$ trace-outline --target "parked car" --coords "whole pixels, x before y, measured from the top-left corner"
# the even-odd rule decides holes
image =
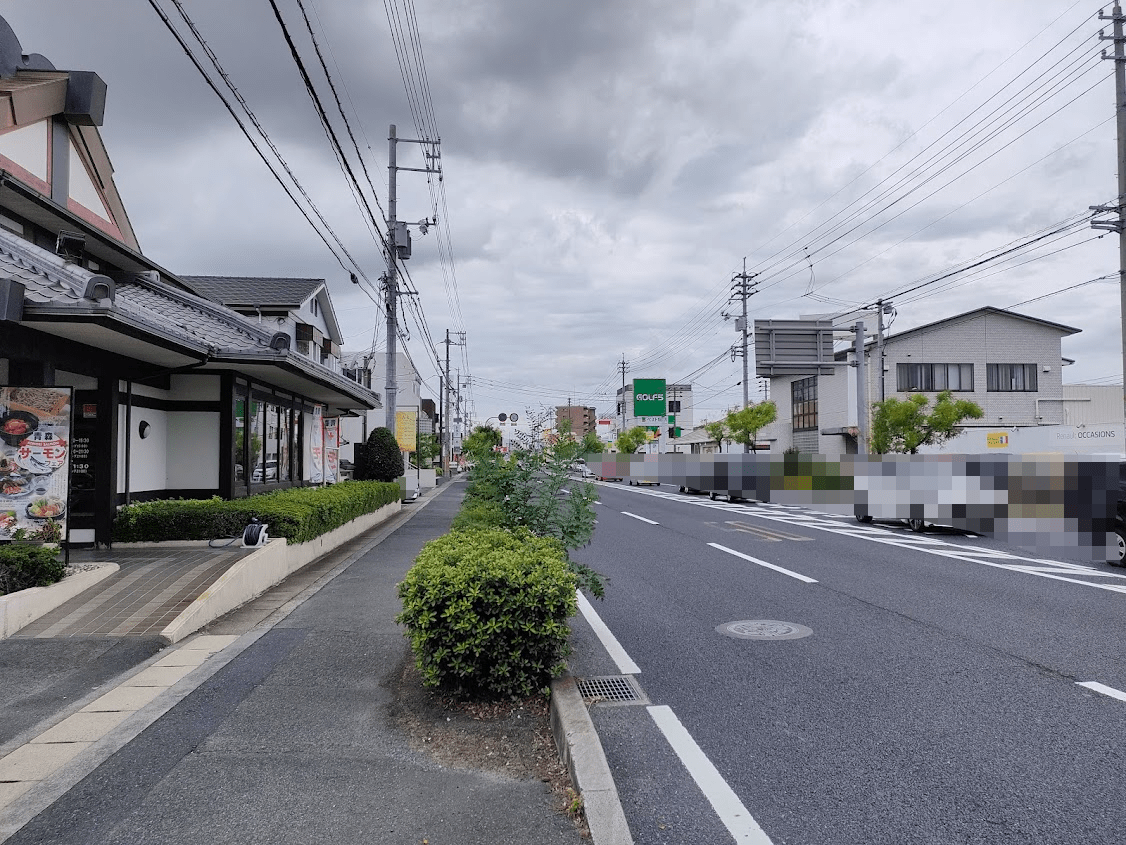
[[[276,481],[278,480],[278,460],[267,460],[265,463],[265,470],[263,476],[263,467],[260,465],[255,467],[252,474],[252,481],[256,483]]]
[[[1108,563],[1118,566],[1126,566],[1126,461],[1119,464],[1119,491],[1113,529],[1116,536],[1116,546],[1117,554],[1109,559]]]

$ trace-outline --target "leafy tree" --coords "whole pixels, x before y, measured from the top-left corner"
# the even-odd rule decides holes
[[[491,451],[476,453],[466,492],[465,507],[488,504],[488,519],[511,529],[525,528],[538,536],[557,538],[566,550],[578,549],[590,543],[594,530],[594,502],[597,498],[597,489],[592,484],[575,480],[570,473],[571,464],[581,453],[581,442],[574,440],[558,440],[547,449],[545,420],[536,421],[530,413],[531,432],[519,436],[508,457]],[[603,597],[605,578],[587,566],[571,560],[568,555],[568,567],[575,573],[581,586],[597,597]]]
[[[724,422],[731,440],[744,446],[744,451],[756,451],[755,447],[759,430],[777,419],[777,408],[771,400],[764,402],[729,412]]]
[[[464,439],[462,447],[463,452],[475,458],[485,454],[492,454],[494,447],[502,446],[502,435],[500,431],[486,425],[479,425]]]
[[[954,400],[950,391],[944,391],[937,394],[934,408],[927,413],[928,397],[916,392],[903,401],[895,397],[873,404],[874,411],[870,444],[872,452],[882,455],[889,452],[915,454],[921,446],[941,445],[956,435],[958,426],[966,419],[980,419],[984,414],[980,406],[969,400]]]
[[[618,451],[623,454],[634,454],[642,445],[648,441],[648,432],[644,427],[636,426],[619,434],[616,443]]]
[[[418,433],[416,451],[414,459],[415,465],[424,468],[429,468],[433,463],[434,459],[440,456],[441,452],[441,448],[438,436],[431,433]]]
[[[727,428],[725,420],[720,420],[715,422],[705,423],[703,427],[708,434],[720,447],[720,451],[722,451],[722,444],[725,442],[731,443],[731,435]]]
[[[604,444],[595,432],[589,432],[584,435],[580,444],[580,454],[598,454],[604,451]]]
[[[371,480],[389,482],[394,481],[404,474],[404,467],[402,453],[395,437],[389,428],[379,426],[370,433],[364,446],[357,457],[355,473],[357,480]]]

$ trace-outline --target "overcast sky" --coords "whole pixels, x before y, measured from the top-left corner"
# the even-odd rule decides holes
[[[444,194],[437,209],[453,260],[443,260],[435,234],[415,235],[410,270],[432,338],[464,330],[468,346],[453,349],[452,366],[469,375],[477,419],[571,401],[611,411],[623,355],[633,376],[691,380],[696,387],[696,421],[741,402],[741,363],[727,353],[739,334],[720,314],[744,257],[760,288],[749,304],[753,319],[839,313],[891,294],[896,307],[892,333],[986,305],[1013,309],[1083,330],[1063,342],[1065,382],[1121,382],[1118,282],[1109,279],[1045,296],[1118,271],[1117,237],[1090,230],[1082,215],[1116,195],[1113,63],[1098,60],[1098,5],[1057,0],[954,0],[907,4],[885,0],[567,0],[415,0],[414,8],[442,155]],[[120,191],[145,254],[174,273],[327,278],[350,352],[386,343],[380,310],[356,285],[287,197],[146,0],[9,0],[2,11],[27,52],[42,53],[60,69],[95,71],[109,84],[104,133]],[[380,253],[344,180],[267,0],[184,0],[183,6],[354,260],[375,285],[383,268]],[[418,137],[382,0],[304,0],[382,203],[387,208],[387,127],[394,122],[401,137]],[[399,218],[415,222],[436,213],[424,174],[403,171],[399,180]],[[327,106],[333,104],[295,0],[278,3]],[[411,353],[434,396],[439,382],[433,354],[415,320],[408,320]],[[1074,225],[969,273],[894,295],[1068,224]],[[418,147],[402,144],[399,165],[422,167]],[[184,32],[172,0],[159,1]]]

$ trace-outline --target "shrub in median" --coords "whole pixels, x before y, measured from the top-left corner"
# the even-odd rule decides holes
[[[401,499],[401,490],[397,483],[371,482],[345,482],[327,487],[292,488],[230,501],[214,498],[206,500],[163,500],[133,504],[120,509],[115,519],[113,534],[114,542],[152,542],[174,540],[204,540],[241,537],[244,527],[255,517],[267,524],[270,537],[284,537],[291,543],[307,542],[355,519]]]
[[[468,529],[448,534],[427,544],[397,590],[404,606],[396,621],[406,626],[424,684],[468,695],[486,697],[524,697],[543,690],[563,668],[569,633],[567,620],[576,610],[576,578],[568,567],[563,547],[555,538],[537,537],[524,530]]]
[[[62,580],[65,570],[65,565],[58,557],[59,552],[58,548],[33,545],[7,544],[0,546],[0,596],[33,587],[45,587]]]

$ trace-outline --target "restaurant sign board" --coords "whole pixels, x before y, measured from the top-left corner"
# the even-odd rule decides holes
[[[67,537],[67,516],[72,397],[70,388],[2,386],[0,390],[0,540],[31,539],[58,542]]]

